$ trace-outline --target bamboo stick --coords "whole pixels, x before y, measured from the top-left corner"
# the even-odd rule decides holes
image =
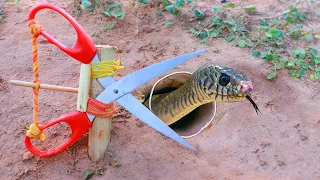
[[[89,95],[90,81],[91,80],[90,75],[90,64],[81,64],[80,72],[79,85],[77,103],[77,110],[82,112],[86,112],[87,108],[87,104]]]
[[[42,89],[53,90],[67,92],[78,93],[78,89],[76,88],[60,86],[54,85],[44,84],[40,84],[40,88]],[[36,84],[31,82],[22,81],[18,80],[10,80],[10,84],[19,86],[28,87],[36,87]]]

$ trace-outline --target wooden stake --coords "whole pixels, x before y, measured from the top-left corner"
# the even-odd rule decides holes
[[[107,148],[109,144],[111,137],[111,119],[107,118],[95,117],[92,126],[89,130],[88,147],[88,154],[91,161],[99,161],[105,154]],[[116,48],[109,46],[104,46],[100,47],[96,47],[98,48],[98,55],[101,61],[114,60],[115,56],[115,52]],[[90,97],[94,98],[100,94],[104,89],[97,79],[92,79],[91,84],[91,92],[89,93]]]
[[[78,93],[78,89],[77,88],[73,88],[69,87],[60,86],[45,84],[40,84],[40,89],[54,90],[59,91],[67,92]],[[23,81],[15,80],[10,80],[10,84],[19,86],[30,87],[35,87],[36,85],[35,83]]]

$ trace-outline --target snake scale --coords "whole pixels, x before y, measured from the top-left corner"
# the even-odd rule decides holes
[[[201,105],[215,101],[226,102],[244,101],[247,99],[252,103],[257,113],[260,112],[257,106],[251,98],[250,96],[253,90],[252,83],[244,73],[234,69],[226,67],[214,65],[206,65],[196,70],[191,76],[182,86],[171,92],[155,96],[152,99],[152,112],[168,125],[170,125],[177,121]],[[149,99],[147,97],[144,103],[147,106]]]

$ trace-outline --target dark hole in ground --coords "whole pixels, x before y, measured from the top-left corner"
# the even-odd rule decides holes
[[[180,135],[182,136],[186,136],[191,135],[197,132],[208,122],[209,122],[213,115],[214,111],[214,104],[213,102],[211,103],[205,104],[197,108],[170,126],[170,127]],[[153,95],[156,95],[168,93],[173,91],[177,89],[176,87],[165,87],[165,85],[161,85],[163,87],[153,92]],[[150,93],[146,96],[145,101],[150,97]]]
[[[201,106],[197,108],[188,114],[178,121],[169,126],[180,135],[185,136],[191,135],[197,132],[209,122],[213,115],[214,111],[214,103],[209,103]]]

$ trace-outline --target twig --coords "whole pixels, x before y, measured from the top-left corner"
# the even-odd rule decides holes
[[[319,32],[319,31],[310,24],[307,25],[312,29],[314,30],[312,31]]]
[[[286,10],[288,11],[285,11],[274,16],[268,17],[258,17],[254,18],[253,16],[249,16],[249,17],[257,20],[262,19],[273,19],[285,14],[289,12],[290,12],[290,10]]]
[[[277,114],[273,111],[272,106],[271,108],[271,112],[276,116],[278,120],[282,121]]]
[[[220,114],[217,118],[216,126],[218,123],[219,123],[222,118],[226,113],[226,111],[225,111],[221,113]]]
[[[316,96],[319,91],[318,89],[311,97],[312,100],[315,96]]]

